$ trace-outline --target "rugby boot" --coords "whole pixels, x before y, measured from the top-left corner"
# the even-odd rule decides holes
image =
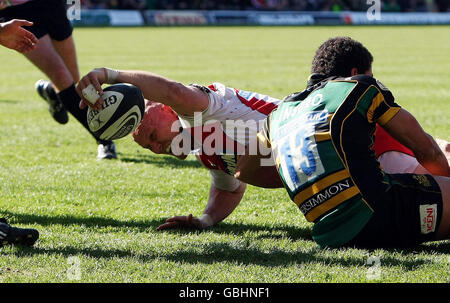
[[[106,141],[98,141],[98,152],[97,159],[101,160],[104,159],[117,159],[116,147],[113,141],[108,141],[104,140]]]
[[[58,97],[51,83],[51,82],[43,80],[38,80],[35,85],[35,87],[40,97],[44,99],[48,103],[49,107],[48,109],[50,113],[54,120],[61,124],[66,124],[69,118],[67,112],[67,111],[61,101]]]
[[[25,229],[21,228],[13,227],[8,224],[6,219],[0,217],[0,247],[7,245],[14,245],[33,246],[36,241],[38,240],[39,236],[39,232],[34,229]]]

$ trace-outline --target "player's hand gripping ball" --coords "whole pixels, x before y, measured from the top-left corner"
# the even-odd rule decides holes
[[[96,137],[105,140],[113,140],[122,138],[134,131],[139,124],[144,114],[145,102],[141,90],[135,86],[127,84],[115,84],[108,87],[103,90],[104,94],[102,95],[103,103],[102,109],[96,111],[88,107],[87,116],[87,120],[89,128]]]

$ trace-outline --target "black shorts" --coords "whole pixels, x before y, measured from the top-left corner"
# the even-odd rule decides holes
[[[439,186],[435,180],[431,175],[402,174],[392,174],[386,175],[389,180],[390,186],[385,194],[380,195],[381,198],[373,199],[377,202],[373,204],[374,212],[372,217],[360,233],[345,246],[374,247],[410,247],[415,246],[421,243],[434,240],[441,221],[443,209],[442,194]]]
[[[59,41],[65,40],[72,35],[73,28],[67,17],[65,2],[64,0],[33,0],[20,5],[8,7],[0,11],[0,22],[5,22],[14,19],[23,19],[34,22],[34,25],[30,27],[26,27],[26,29],[33,33],[38,39],[47,34],[53,39]]]

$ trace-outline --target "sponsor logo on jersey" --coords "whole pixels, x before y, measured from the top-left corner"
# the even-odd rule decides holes
[[[424,175],[413,175],[413,178],[421,185],[427,187],[431,187],[431,184],[427,177]]]
[[[301,211],[305,216],[309,212],[314,208],[324,203],[345,190],[350,188],[353,184],[349,177],[332,185],[328,187],[322,191],[314,195],[299,206]]]
[[[419,211],[420,213],[421,234],[427,234],[435,231],[436,226],[437,212],[437,205],[435,204],[426,204],[424,205],[420,205]]]
[[[304,128],[308,125],[314,125],[315,128],[319,128],[324,126],[328,124],[328,118],[329,114],[327,110],[321,111],[313,111],[302,113],[299,117],[294,120],[288,122],[274,131],[272,135],[272,141],[275,141],[288,135],[292,133],[292,130],[300,129]],[[286,114],[291,116],[295,109],[291,112]],[[289,119],[286,117],[281,118],[284,120]]]

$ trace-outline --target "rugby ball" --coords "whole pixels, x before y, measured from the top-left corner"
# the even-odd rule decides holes
[[[98,110],[88,108],[87,115],[87,122],[89,128],[96,138],[104,140],[113,140],[122,138],[131,133],[139,124],[144,114],[145,104],[144,98],[140,89],[133,85],[120,83],[112,85],[104,89],[102,97],[103,101],[102,109]]]

